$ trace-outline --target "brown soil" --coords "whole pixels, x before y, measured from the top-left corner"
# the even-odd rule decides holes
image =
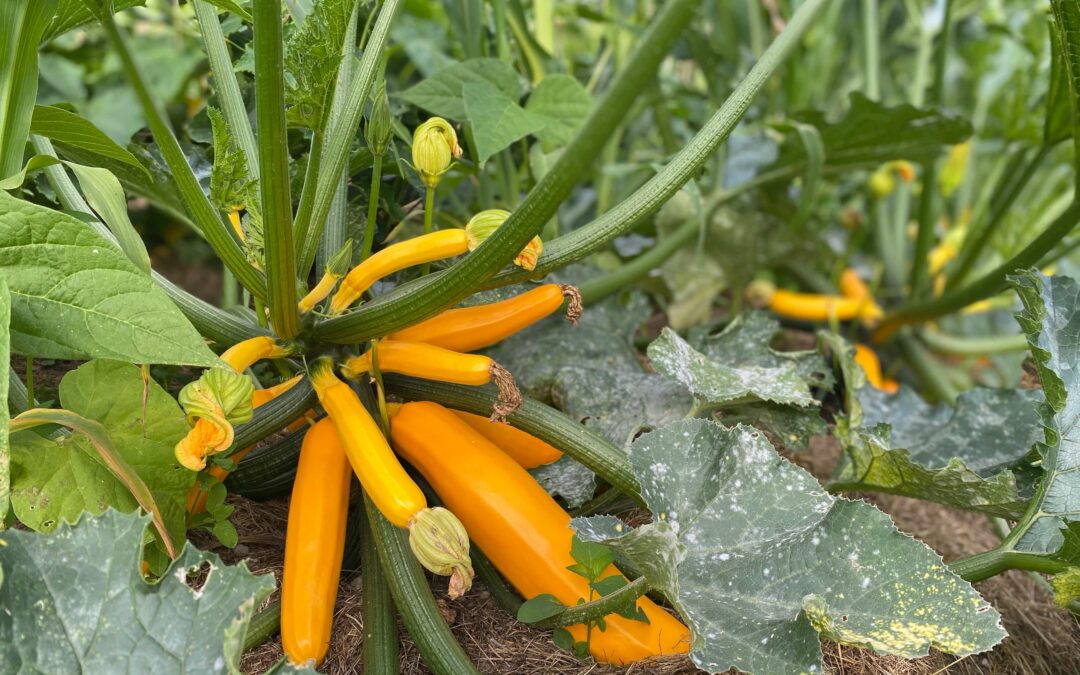
[[[937,653],[914,661],[876,655],[868,651],[823,641],[827,672],[837,675],[978,675],[987,674],[1059,675],[1078,672],[1080,661],[1080,629],[1070,614],[1056,607],[1048,593],[1029,574],[1010,572],[977,585],[978,590],[1001,612],[1010,637],[991,652],[960,659]],[[580,661],[553,646],[549,633],[520,624],[500,608],[479,583],[465,598],[454,602],[439,600],[451,627],[481,673],[494,675],[519,674],[599,675],[638,674],[670,675],[699,672],[683,656],[619,669]],[[859,495],[891,515],[899,528],[933,546],[947,561],[989,549],[997,542],[985,518],[910,499],[885,495]],[[261,504],[231,497],[237,509],[233,519],[240,532],[240,545],[233,551],[217,550],[229,562],[244,558],[254,572],[272,572],[280,579],[288,498]],[[358,575],[342,585],[337,602],[333,639],[322,673],[343,674],[361,673],[360,654],[362,639],[361,592]],[[818,438],[809,452],[796,460],[820,477],[829,474],[839,451],[831,438]],[[276,637],[244,656],[243,666],[245,673],[262,673],[281,657],[280,641]],[[408,675],[427,673],[411,640],[402,632],[401,673]],[[446,581],[432,581],[436,597],[446,598]]]

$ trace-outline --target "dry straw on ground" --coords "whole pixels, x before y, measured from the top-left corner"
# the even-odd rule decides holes
[[[1001,613],[1011,637],[992,652],[958,660],[938,653],[915,661],[879,656],[864,650],[823,642],[828,672],[839,675],[970,675],[994,673],[1005,675],[1063,675],[1080,671],[1080,630],[1072,616],[1056,607],[1047,592],[1025,573],[1012,572],[979,584],[978,588]],[[440,600],[446,619],[481,673],[493,675],[526,674],[565,675],[677,675],[699,672],[684,658],[673,658],[620,669],[580,661],[553,646],[548,633],[519,624],[497,606],[480,584],[464,598],[455,602]],[[900,497],[873,495],[865,498],[891,515],[900,529],[928,543],[948,560],[990,548],[997,541],[982,517]],[[254,572],[272,572],[280,579],[288,498],[260,504],[232,497],[236,509],[234,520],[240,532],[240,544],[235,551],[218,550],[229,563],[244,557]],[[361,591],[358,574],[340,588],[332,644],[322,671],[334,675],[361,673],[360,654],[362,640]],[[811,451],[797,460],[819,476],[829,473],[838,451],[830,439],[816,439]],[[245,656],[243,666],[246,673],[262,673],[281,657],[280,641],[276,637]],[[401,672],[406,675],[427,673],[414,646],[402,632]],[[445,598],[445,580],[432,580],[437,597]]]

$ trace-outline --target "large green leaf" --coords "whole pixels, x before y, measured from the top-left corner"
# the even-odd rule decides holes
[[[49,138],[56,142],[80,148],[90,153],[129,165],[144,172],[149,178],[149,172],[133,155],[110,138],[88,120],[72,112],[57,107],[36,105],[34,109],[30,127],[30,133]]]
[[[65,375],[59,387],[60,404],[67,410],[101,424],[108,433],[118,454],[138,475],[150,490],[172,541],[182,542],[185,534],[186,496],[197,475],[178,466],[172,448],[189,431],[184,415],[175,400],[150,378],[145,384],[137,367],[113,361],[94,360]],[[135,510],[138,506],[128,489],[98,457],[89,439],[77,434],[49,438],[26,431],[12,435],[12,503],[16,517],[31,528],[48,532],[63,523],[76,523],[84,512],[99,514],[111,507],[125,512]]]
[[[225,566],[217,556],[187,546],[173,569],[155,585],[147,585],[140,577],[140,551],[147,518],[109,512],[98,518],[86,518],[75,526],[64,526],[51,535],[12,530],[1,535],[0,564],[5,575],[0,594],[0,672],[112,674],[117,672],[204,675],[225,673],[227,660],[235,662],[235,655],[225,651],[226,631],[237,632],[249,621],[254,609],[275,588],[272,575],[253,576],[244,565]],[[199,586],[191,587],[186,581],[208,565],[209,571]]]
[[[1009,278],[1023,302],[1023,309],[1016,318],[1027,335],[1046,401],[1039,406],[1040,419],[1045,431],[1044,439],[1036,447],[1041,455],[1044,475],[1026,512],[1009,539],[1017,550],[1042,554],[1054,553],[1062,547],[1063,539],[1061,531],[1066,525],[1080,521],[1080,491],[1076,488],[1080,473],[1080,382],[1080,287],[1075,280],[1065,277],[1046,277],[1034,270]]]
[[[1004,518],[1016,519],[1023,513],[1025,504],[1018,492],[1016,481],[1011,471],[1007,470],[981,475],[951,453],[924,462],[914,458],[913,453],[890,438],[890,426],[884,424],[849,430],[845,420],[838,420],[836,435],[843,447],[841,459],[827,486],[831,492],[850,491],[884,492],[932,501],[956,508],[977,511]],[[980,440],[993,437],[1002,428],[997,425],[975,429],[963,447],[977,450]]]
[[[824,149],[826,170],[838,170],[852,167],[873,166],[887,161],[900,159],[922,161],[938,157],[948,146],[962,142],[972,135],[974,129],[967,120],[934,110],[916,108],[908,103],[890,107],[871,100],[859,93],[852,93],[849,111],[842,118],[830,123],[822,112],[813,111],[797,115],[797,121],[817,127]],[[806,151],[802,142],[787,144],[776,165],[781,166],[806,162]]]
[[[57,0],[6,0],[0,4],[0,103],[0,179],[9,176],[21,168],[24,148],[28,138],[31,116],[36,98],[38,85],[38,44],[53,15]]]
[[[508,147],[514,142],[543,128],[546,122],[529,113],[514,100],[490,82],[468,82],[463,85],[462,90],[466,116],[472,129],[476,144],[477,161],[482,163],[498,152]]]
[[[398,95],[402,99],[434,114],[458,121],[468,120],[463,88],[468,84],[489,84],[516,104],[520,96],[519,76],[512,66],[502,60],[493,58],[477,58],[454,64],[439,71]]]
[[[561,410],[601,433],[618,446],[623,446],[639,429],[658,426],[683,418],[693,402],[683,387],[655,374],[644,372],[631,338],[650,311],[644,295],[633,293],[625,304],[614,298],[589,307],[575,326],[554,315],[489,349],[487,354],[512,371],[520,386],[533,397],[551,401]]]
[[[218,361],[189,322],[156,284],[84,223],[73,217],[0,193],[0,278],[7,282],[12,298],[12,348],[25,354],[62,359],[108,358],[143,363],[213,365]]]
[[[780,457],[760,432],[746,427],[727,428],[707,420],[686,420],[638,438],[628,452],[654,522],[633,530],[610,516],[575,520],[573,525],[583,539],[607,543],[665,593],[693,630],[692,660],[701,668],[718,673],[734,667],[746,672],[784,675],[823,672],[819,636],[910,658],[925,655],[931,647],[960,656],[988,650],[1005,636],[998,613],[968,584],[947,569],[936,552],[898,531],[886,515],[866,503],[829,497],[810,474]]]
[[[0,530],[3,529],[10,506],[10,446],[8,432],[8,419],[10,413],[8,403],[8,392],[11,373],[10,366],[10,297],[6,284],[0,280],[0,406],[5,410],[0,419]]]
[[[574,77],[564,74],[557,73],[547,75],[539,82],[526,103],[525,110],[533,116],[543,122],[543,127],[535,133],[548,151],[568,144],[587,115],[592,105],[592,100],[587,90]]]

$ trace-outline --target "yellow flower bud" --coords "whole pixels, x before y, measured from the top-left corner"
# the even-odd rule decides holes
[[[900,179],[909,183],[915,179],[915,170],[913,165],[909,162],[905,160],[897,160],[890,163],[891,168]]]
[[[755,308],[767,307],[776,290],[775,284],[765,280],[755,280],[748,285],[745,291],[745,296],[748,302]]]
[[[456,132],[444,118],[434,117],[421,124],[414,132],[412,150],[413,163],[425,185],[429,187],[437,186],[443,174],[448,170],[453,159],[461,156],[462,151],[458,143]]]
[[[892,193],[895,188],[895,180],[890,170],[886,167],[882,167],[871,174],[868,183],[869,188],[876,198],[881,199]]]
[[[495,232],[510,216],[510,212],[500,209],[489,209],[475,214],[465,226],[468,239],[468,251],[474,250]],[[543,250],[543,243],[539,236],[532,239],[514,260],[514,264],[532,272],[535,267],[538,259]]]
[[[460,597],[471,588],[474,575],[469,554],[469,539],[463,524],[448,510],[441,507],[423,509],[410,520],[408,527],[410,533],[409,540],[410,548],[420,564],[436,575],[450,576],[448,595],[453,599]]]
[[[489,209],[477,213],[469,220],[465,227],[468,240],[468,251],[474,250],[496,231],[510,216],[510,212],[500,209]]]

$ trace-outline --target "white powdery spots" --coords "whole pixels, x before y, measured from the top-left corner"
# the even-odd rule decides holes
[[[870,585],[871,581],[869,577],[864,577],[862,580],[860,585],[862,589],[867,589]]]

